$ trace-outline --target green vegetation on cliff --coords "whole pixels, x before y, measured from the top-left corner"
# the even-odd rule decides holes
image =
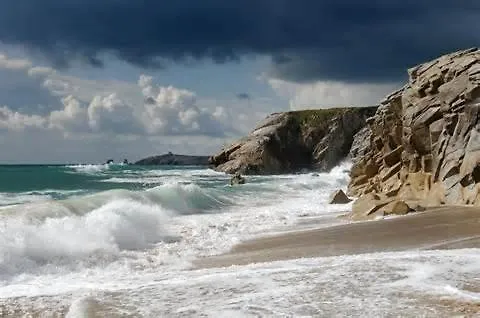
[[[294,111],[288,112],[288,114],[294,117],[301,127],[314,127],[319,128],[328,126],[330,120],[338,116],[341,116],[350,111],[359,113],[364,112],[368,109],[372,110],[372,116],[377,107],[376,105],[371,107],[351,107],[320,109],[314,109]]]

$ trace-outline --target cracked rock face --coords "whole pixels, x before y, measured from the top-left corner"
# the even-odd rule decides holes
[[[331,169],[347,156],[355,134],[364,127],[367,119],[374,115],[377,107],[365,107],[363,108],[337,108],[288,112],[272,114],[261,123],[247,136],[235,142],[210,158],[210,163],[216,170],[231,173],[239,172],[243,174],[277,174],[294,172],[304,169],[313,169],[323,171]]]
[[[403,88],[387,97],[381,104],[374,117],[368,120],[367,128],[361,131],[355,138],[351,153],[353,165],[349,187],[349,195],[360,196],[372,193],[380,195],[383,200],[399,199],[421,202],[425,207],[443,204],[480,204],[480,51],[476,48],[450,54],[413,68],[409,70],[409,81]]]

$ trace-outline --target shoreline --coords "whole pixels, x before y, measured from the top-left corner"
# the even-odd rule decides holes
[[[396,251],[474,248],[480,247],[480,208],[468,206],[447,206],[428,209],[427,211],[398,217],[370,221],[356,222],[310,229],[298,229],[265,237],[261,237],[243,242],[235,246],[228,253],[198,259],[193,262],[194,268],[211,268],[286,260],[301,258],[322,257]]]

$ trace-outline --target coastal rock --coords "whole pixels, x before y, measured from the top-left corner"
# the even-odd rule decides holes
[[[400,200],[396,200],[389,203],[380,209],[379,211],[383,213],[383,215],[404,215],[408,213],[412,210],[406,202]]]
[[[344,190],[336,190],[331,196],[329,202],[329,204],[346,204],[352,201],[352,200],[347,197],[347,195],[342,191]]]
[[[135,162],[135,165],[173,165],[194,166],[208,166],[208,156],[198,156],[180,155],[169,152],[168,154],[161,155],[149,157]]]
[[[378,195],[371,193],[369,193],[359,198],[353,203],[351,217],[354,219],[362,219],[371,217],[381,208],[393,201],[392,199],[387,199]]]
[[[348,192],[352,196],[360,196],[359,202],[372,195],[385,196],[397,200],[416,201],[423,207],[442,204],[473,204],[480,205],[480,71],[480,51],[476,48],[445,55],[435,60],[418,66],[409,70],[409,81],[404,87],[388,96],[380,105],[374,117],[368,120],[366,128],[357,133],[350,154],[353,164]]]
[[[352,210],[350,217],[355,220],[370,219],[372,218],[393,215],[404,215],[414,211],[423,211],[422,207],[415,202],[409,203],[403,200],[399,200],[382,194],[369,193],[360,197],[353,203]],[[416,207],[414,209],[410,206]]]
[[[246,180],[245,179],[241,174],[237,172],[231,179],[230,182],[231,185],[245,184]]]
[[[296,111],[272,114],[262,122],[247,136],[235,142],[210,158],[210,163],[216,170],[228,173],[240,172],[244,174],[276,174],[293,172],[305,169],[316,169],[324,171],[332,168],[347,156],[352,144],[354,135],[365,126],[366,119],[374,115],[377,107],[365,107],[363,108],[339,108],[315,110]]]

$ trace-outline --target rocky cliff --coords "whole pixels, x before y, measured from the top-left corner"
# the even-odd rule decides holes
[[[408,70],[409,81],[403,88],[387,97],[380,105],[375,115],[367,121],[367,126],[358,133],[352,146],[351,155],[354,163],[351,173],[352,178],[349,187],[349,195],[360,196],[358,213],[372,214],[393,200],[402,200],[412,205],[429,206],[443,204],[480,204],[480,51],[476,48],[443,56]],[[364,205],[361,209],[362,202],[373,201],[377,202]]]
[[[303,169],[327,170],[332,168],[347,156],[352,144],[354,135],[365,126],[366,119],[375,113],[376,107],[366,107],[364,108],[338,108],[315,110],[311,110],[276,113],[269,116],[262,122],[246,137],[235,142],[210,158],[210,163],[219,171],[230,173],[240,172],[246,174],[273,174],[293,172]]]

